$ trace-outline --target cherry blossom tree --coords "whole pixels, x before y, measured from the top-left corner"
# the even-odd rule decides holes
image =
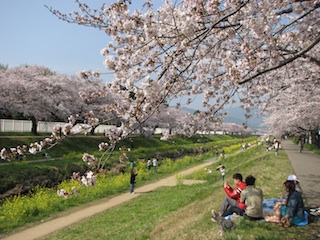
[[[109,90],[102,82],[99,78],[88,79],[84,82],[76,76],[72,76],[75,78],[81,83],[79,87],[79,94],[84,104],[83,103],[82,108],[78,115],[83,117],[79,120],[83,122],[86,119],[90,118],[91,119],[96,118],[96,123],[91,125],[90,133],[94,134],[94,130],[101,124],[106,124],[121,125],[121,119],[113,109],[121,101],[121,97],[115,94],[110,92]]]
[[[278,75],[282,74],[285,81],[277,83],[272,87],[276,89],[283,89],[280,91],[270,91],[268,101],[264,104],[262,109],[265,115],[270,116],[265,119],[265,125],[268,126],[270,133],[276,136],[280,136],[287,133],[293,133],[298,135],[310,132],[314,135],[320,128],[320,90],[319,86],[320,82],[319,76],[320,70],[315,62],[304,61],[303,59],[290,64],[284,72],[278,74]],[[300,73],[306,73],[303,75]]]
[[[194,95],[203,95],[202,105],[206,110],[201,113],[203,118],[219,117],[225,104],[231,102],[234,95],[239,94],[243,108],[248,111],[267,97],[271,87],[275,82],[281,82],[285,80],[281,75],[287,65],[301,59],[316,63],[314,67],[319,68],[319,46],[320,36],[318,27],[319,1],[288,0],[284,1],[232,1],[204,0],[164,1],[162,5],[156,10],[151,0],[145,1],[141,9],[132,9],[131,1],[120,0],[113,4],[104,5],[99,9],[91,9],[87,4],[78,2],[79,10],[69,14],[64,14],[49,8],[59,18],[66,21],[96,28],[104,31],[113,39],[101,53],[106,56],[105,65],[108,70],[114,71],[114,81],[108,85],[116,94],[120,92],[131,107],[117,110],[129,116],[127,126],[142,122],[158,108],[160,104],[182,96],[191,96],[186,100],[187,104],[191,102]],[[303,71],[298,75],[305,76]],[[275,72],[278,76],[272,79]],[[136,98],[130,98],[131,93]]]
[[[0,71],[1,85],[1,109],[12,116],[17,113],[18,113],[32,121],[32,132],[37,133],[37,123],[39,120],[46,121],[51,121],[64,120],[78,109],[81,108],[78,104],[80,100],[76,86],[77,86],[76,82],[62,75],[53,72],[48,68],[41,66],[22,66]]]
[[[220,130],[227,134],[236,135],[234,134],[245,135],[250,134],[252,130],[250,128],[246,127],[243,125],[238,124],[234,123],[222,123],[220,127]]]
[[[194,116],[187,112],[181,109],[174,108],[170,108],[164,105],[158,109],[156,113],[151,116],[145,123],[140,126],[140,129],[145,127],[153,134],[156,128],[161,128],[162,130],[163,140],[168,139],[176,135],[190,136],[194,135],[197,129],[195,128],[196,124],[195,125],[196,120]]]

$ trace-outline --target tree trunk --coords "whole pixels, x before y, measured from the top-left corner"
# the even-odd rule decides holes
[[[90,134],[93,135],[95,135],[95,129],[98,127],[96,126],[92,126],[91,131],[90,129]]]
[[[320,136],[319,132],[315,131],[312,131],[311,134],[312,144],[313,144],[319,147],[320,145]]]
[[[38,123],[36,118],[35,117],[31,117],[32,125],[31,132],[35,135],[37,135],[37,123]]]

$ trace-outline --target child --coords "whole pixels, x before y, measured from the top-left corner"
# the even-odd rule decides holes
[[[226,174],[225,168],[223,165],[220,169],[221,175],[222,177],[222,181],[224,181],[225,174]]]
[[[225,173],[226,173],[225,166],[224,166],[220,164],[216,169],[216,170],[220,170],[221,175],[222,177],[222,181],[224,181]]]

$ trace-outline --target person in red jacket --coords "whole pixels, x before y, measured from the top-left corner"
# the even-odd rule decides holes
[[[243,182],[243,178],[241,174],[236,172],[233,176],[234,184],[235,182],[236,187],[233,189],[227,181],[224,184],[224,191],[225,191],[227,195],[224,199],[223,201],[220,209],[221,215],[225,217],[234,213],[243,216],[246,205],[240,201],[240,197],[242,190],[244,190],[246,186],[246,182]]]

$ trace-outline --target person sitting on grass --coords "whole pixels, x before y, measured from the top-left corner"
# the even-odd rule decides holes
[[[285,189],[288,194],[285,202],[281,202],[277,203],[274,207],[274,216],[266,217],[266,221],[269,222],[274,222],[278,223],[282,226],[289,227],[291,224],[298,225],[303,222],[305,222],[304,205],[303,199],[301,193],[296,191],[295,189],[295,185],[293,181],[289,181],[287,180],[284,184]]]
[[[297,177],[296,175],[289,175],[287,179],[289,181],[293,181],[295,185],[295,190],[298,192],[302,193],[302,188],[301,190],[300,182]]]
[[[244,218],[252,221],[256,220],[260,220],[263,219],[263,209],[262,205],[263,201],[263,194],[261,189],[255,187],[255,178],[251,175],[249,175],[245,180],[247,187],[242,191],[240,201],[246,205],[245,213],[244,214]]]
[[[225,191],[227,195],[224,199],[221,206],[220,210],[221,216],[225,217],[235,213],[242,216],[246,207],[245,203],[240,202],[240,195],[242,191],[246,188],[246,183],[242,181],[243,179],[242,175],[239,173],[235,173],[233,176],[233,180],[236,186],[234,190],[227,181],[224,184],[224,191]]]

